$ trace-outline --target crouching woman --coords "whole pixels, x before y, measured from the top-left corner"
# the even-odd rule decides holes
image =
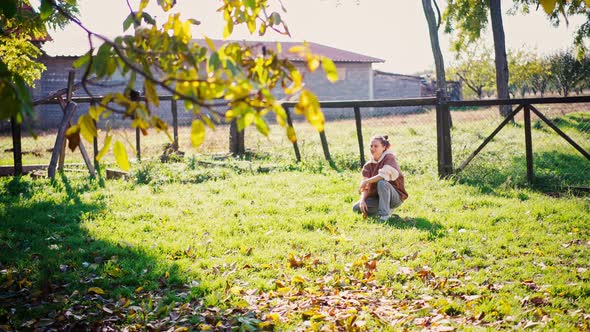
[[[363,215],[378,215],[381,220],[389,220],[392,210],[400,206],[408,196],[404,186],[404,178],[396,159],[395,155],[389,149],[391,145],[388,140],[388,136],[382,136],[378,135],[371,138],[370,152],[371,152],[372,159],[363,166],[362,173],[363,178],[359,185],[360,199],[353,207],[353,211],[363,213]]]

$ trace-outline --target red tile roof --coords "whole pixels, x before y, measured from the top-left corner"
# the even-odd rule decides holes
[[[316,43],[308,42],[311,51],[315,54],[327,57],[336,62],[363,63],[382,63],[384,60],[332,47]],[[294,46],[303,44],[303,42],[279,42],[257,41],[249,41],[225,40],[213,39],[213,44],[217,48],[224,44],[235,42],[249,46],[255,49],[264,47],[268,49],[276,50],[277,43],[281,43],[281,57],[286,58],[294,62],[301,62],[305,60],[297,54],[288,51]],[[207,44],[204,39],[195,39],[194,41],[199,45],[206,46]]]

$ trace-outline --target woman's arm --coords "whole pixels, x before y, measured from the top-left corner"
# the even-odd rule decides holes
[[[359,191],[364,192],[366,192],[367,186],[368,186],[373,183],[375,183],[379,181],[385,179],[380,175],[378,174],[370,178],[364,178],[361,182],[359,186]]]

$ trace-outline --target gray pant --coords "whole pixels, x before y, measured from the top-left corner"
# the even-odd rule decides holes
[[[391,213],[391,209],[399,207],[402,203],[399,194],[395,188],[388,182],[384,180],[380,180],[377,184],[378,197],[370,197],[366,199],[366,203],[368,212],[368,215],[373,215],[377,214],[381,216],[389,216]],[[359,206],[359,201],[353,207],[353,212],[361,212]]]

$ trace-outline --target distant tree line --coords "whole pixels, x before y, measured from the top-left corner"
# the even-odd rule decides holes
[[[509,92],[512,98],[534,95],[543,97],[547,94],[557,94],[563,96],[568,96],[572,94],[582,94],[584,90],[590,89],[590,56],[586,55],[578,59],[572,50],[568,49],[544,56],[540,56],[535,52],[524,50],[508,50],[508,63],[510,75],[509,86]],[[463,82],[463,93],[466,98],[482,98],[496,95],[495,68],[493,50],[480,44],[470,46],[466,51],[458,52],[447,73],[447,79]]]

